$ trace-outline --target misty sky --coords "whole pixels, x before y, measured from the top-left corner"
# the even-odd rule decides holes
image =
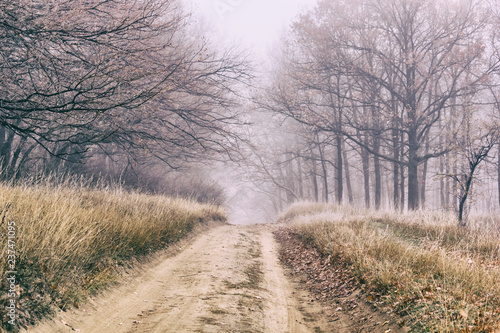
[[[313,6],[316,0],[187,0],[195,13],[201,17],[212,29],[216,36],[223,38],[229,42],[236,40],[241,42],[245,47],[251,47],[259,56],[265,56],[273,43],[279,39],[283,32],[297,15],[302,11]]]
[[[273,48],[273,44],[278,41],[295,17],[315,4],[317,0],[184,0],[187,5],[187,9],[195,13],[195,17],[201,22],[211,39],[217,42],[222,38],[226,45],[236,43],[247,49],[253,50],[255,55],[255,62],[266,63],[267,57]],[[242,184],[228,176],[228,170],[212,170],[211,176],[227,189],[230,208],[230,223],[239,224],[255,223],[257,221],[264,222],[270,218],[257,209],[262,198],[257,195],[255,189],[247,184]]]

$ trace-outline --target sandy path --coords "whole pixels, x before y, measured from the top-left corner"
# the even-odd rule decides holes
[[[156,265],[151,265],[132,281],[107,292],[81,309],[59,314],[55,319],[30,330],[28,332],[71,332],[72,328],[81,332],[265,332],[271,333],[288,332],[311,332],[298,309],[299,305],[277,259],[276,244],[269,229],[264,226],[222,226],[211,230],[200,236],[176,256],[155,261]]]
[[[262,232],[262,246],[264,266],[265,287],[268,292],[268,296],[266,300],[267,307],[265,312],[266,324],[266,332],[310,332],[304,322],[302,315],[299,310],[299,304],[292,294],[293,290],[286,278],[284,278],[284,273],[278,261],[278,253],[273,235],[268,231]]]

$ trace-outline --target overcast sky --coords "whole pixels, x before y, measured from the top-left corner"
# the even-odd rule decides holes
[[[205,20],[208,25],[212,27],[212,32],[218,36],[217,38],[223,38],[229,42],[239,40],[245,46],[253,48],[258,55],[262,56],[266,56],[267,52],[273,43],[278,40],[282,34],[296,16],[302,11],[313,6],[316,0],[186,0],[193,11]]]

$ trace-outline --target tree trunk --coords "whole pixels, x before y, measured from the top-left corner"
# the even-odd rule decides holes
[[[23,154],[23,155],[17,166],[16,170],[14,170],[13,176],[15,179],[19,179],[22,173],[21,172],[24,165],[29,158],[29,155],[30,157],[32,151],[38,146],[36,145],[38,144],[34,143],[32,145],[27,148]]]
[[[453,211],[456,212],[458,211],[459,199],[460,201],[459,196],[458,189],[455,189],[454,193],[456,193],[452,196],[451,196]],[[452,174],[457,175],[459,171],[458,164],[458,162],[455,158],[455,160],[453,163],[453,169]]]
[[[445,183],[445,194],[444,192],[445,198],[445,204],[446,210],[450,210],[450,193],[451,189],[450,184],[450,179],[447,177],[446,176]],[[445,171],[446,175],[449,175],[450,173],[450,162],[448,156],[445,161]]]
[[[342,142],[343,148],[343,156],[345,171],[346,184],[347,188],[349,204],[353,204],[354,203],[352,187],[350,173],[350,168],[347,153],[345,149],[345,144],[346,143]]]
[[[293,164],[291,159],[291,155],[288,151],[286,154],[286,161],[290,161],[287,164],[285,171],[285,181],[286,189],[287,203],[288,205],[292,204],[295,200],[295,182],[293,174]]]
[[[441,208],[444,209],[446,207],[445,202],[445,181],[444,176],[440,176],[439,183],[439,199],[441,204]],[[444,156],[440,157],[439,166],[439,174],[442,175],[444,174]]]
[[[453,105],[450,109],[450,119],[454,120],[457,119],[457,115],[458,111],[456,109],[457,102],[456,101],[456,97],[451,98],[451,105]],[[454,193],[456,194],[451,197],[452,203],[451,201],[450,206],[452,205],[454,212],[457,212],[459,208],[459,196],[458,190]],[[453,176],[458,174],[458,160],[454,158],[452,172]],[[457,126],[458,125],[456,121],[452,121],[451,124],[451,132],[456,134]],[[463,145],[466,143],[464,142],[459,142],[459,145]]]
[[[463,217],[464,213],[465,205],[468,195],[468,189],[470,185],[470,182],[468,178],[466,181],[466,187],[463,192],[459,200],[458,209],[458,218],[459,226],[465,226],[466,224],[464,221]]]
[[[374,156],[374,165],[375,187],[375,207],[378,211],[381,207],[382,187],[381,174],[380,159],[378,155],[380,147],[380,143],[379,138],[374,138],[374,152],[376,153]]]
[[[319,192],[317,176],[317,168],[316,161],[313,157],[312,162],[312,181],[314,198],[315,202],[319,202]]]
[[[304,188],[303,179],[302,162],[302,158],[300,157],[297,158],[298,177],[298,182],[300,199],[304,199]]]
[[[283,206],[283,202],[285,201],[283,193],[284,190],[283,187],[276,184],[278,191],[279,203],[280,207],[280,211],[283,211],[284,207]],[[279,181],[277,182],[278,184],[280,180],[281,182],[281,184],[285,184],[285,177],[283,173],[283,168],[282,168],[278,166],[279,177]],[[127,167],[128,169],[128,164],[127,166],[121,173],[120,179],[125,173]]]
[[[418,171],[418,163],[412,162],[408,167],[408,210],[417,210],[419,207],[419,194]]]
[[[336,138],[337,152],[337,173],[336,177],[337,185],[337,202],[338,204],[342,204],[343,200],[343,153],[342,146],[343,138],[339,135],[338,134]]]
[[[329,203],[329,197],[328,180],[328,176],[326,163],[324,155],[324,151],[318,143],[318,147],[320,154],[320,158],[323,175],[323,198],[325,203]]]
[[[59,171],[64,168],[63,164],[63,160],[62,159],[57,157],[51,156],[50,166],[52,171]],[[69,143],[65,143],[61,145],[63,146],[56,147],[53,149],[56,153],[58,155],[63,155],[67,153],[71,146]]]
[[[362,164],[364,179],[364,188],[365,206],[366,208],[370,208],[371,203],[370,190],[370,171],[369,158],[369,154],[367,150],[363,148],[362,149]]]
[[[425,161],[423,166],[422,175],[421,185],[420,194],[421,192],[420,204],[422,208],[425,208],[426,200],[426,193],[427,177],[428,165],[428,161]]]
[[[9,167],[8,165],[8,169],[7,173],[8,177],[13,177],[16,172],[16,166],[21,152],[24,147],[27,140],[27,138],[23,137],[18,143],[17,147],[12,156],[11,162]]]
[[[418,147],[417,136],[415,131],[410,131],[408,137],[409,148],[408,155],[409,153],[408,164],[408,210],[417,210],[419,207],[419,193],[418,170],[418,166],[417,153]]]
[[[402,164],[400,166],[400,199],[401,197],[400,206],[400,210],[404,212],[406,199],[405,191],[406,185],[405,170],[405,166],[406,165]]]
[[[423,209],[425,208],[426,200],[426,190],[427,180],[428,164],[428,160],[426,160],[423,165],[420,194],[421,192],[420,205]],[[425,155],[427,155],[429,151],[430,141],[429,143],[429,138],[428,136],[426,140],[425,151]]]
[[[465,207],[466,202],[468,197],[470,193],[473,177],[475,170],[477,166],[480,162],[480,159],[479,161],[475,161],[475,164],[472,164],[468,175],[463,175],[464,180],[463,181],[465,185],[461,194],[461,197],[459,198],[458,207],[458,217],[459,225],[465,227],[466,223],[463,218]]]
[[[400,199],[399,190],[399,171],[400,167],[398,163],[394,162],[393,165],[393,201],[395,210],[399,210]],[[399,136],[397,130],[392,130],[393,143],[393,151],[394,155],[393,156],[396,161],[400,160]]]
[[[406,195],[405,188],[406,190],[405,166],[402,162],[400,165],[400,199],[401,197],[400,206],[400,211],[404,211],[405,207]],[[405,156],[404,155],[405,138],[405,134],[402,130],[400,133],[400,143],[399,147],[400,151],[400,161],[403,161]]]
[[[0,155],[2,159],[1,169],[0,170],[1,178],[5,179],[9,179],[10,178],[9,165],[11,161],[12,151],[12,147],[15,137],[15,135],[13,131],[6,131],[5,136],[6,134],[6,137],[4,141]]]

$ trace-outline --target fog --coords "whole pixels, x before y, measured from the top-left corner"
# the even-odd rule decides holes
[[[64,320],[48,320],[49,325],[59,322],[62,331],[110,327],[125,331],[220,328],[225,331],[298,331],[291,326],[336,332],[327,326],[406,331],[406,325],[417,331],[498,331],[500,323],[499,245],[500,213],[500,0],[47,0],[3,0],[0,11],[0,138],[0,222],[5,224],[3,255],[7,310],[0,331],[30,328],[42,317],[64,310]],[[72,315],[65,312],[97,291],[153,253],[170,246],[193,231],[191,239],[145,263],[145,271],[115,291],[140,289],[145,293],[118,298],[104,294],[106,312],[95,307],[82,323],[80,309]],[[307,274],[308,286],[317,285],[317,294],[293,300],[294,283],[289,283],[278,260]],[[313,298],[316,309],[326,299],[331,313],[318,313],[318,328],[309,310],[298,311]],[[123,313],[112,307],[122,303]],[[181,283],[170,285],[175,276]]]
[[[200,25],[204,27],[212,39],[226,46],[237,46],[245,52],[257,66],[255,69],[258,73],[272,61],[273,51],[287,33],[294,18],[313,7],[315,0],[274,0],[270,1],[258,0],[186,0],[186,5]],[[209,167],[209,176],[222,185],[226,192],[228,209],[231,223],[236,224],[247,224],[271,222],[276,216],[267,196],[246,179],[242,167],[229,164],[216,164]]]
[[[0,177],[4,180],[36,179],[38,174],[75,175],[120,184],[127,188],[221,204],[225,193],[232,224],[270,222],[287,206],[301,200],[399,211],[423,209],[456,211],[460,220],[473,211],[490,213],[500,211],[500,36],[500,11],[497,3],[485,0],[406,0],[354,0],[350,2],[330,0],[196,0],[88,1],[55,6],[29,1],[24,5],[9,7],[8,23],[1,26],[6,41],[0,45],[0,149]]]
[[[206,24],[213,38],[229,44],[236,43],[250,50],[259,60],[263,61],[267,60],[268,52],[287,30],[295,17],[315,5],[316,0],[209,0],[185,0],[188,8],[191,8],[198,20]]]

